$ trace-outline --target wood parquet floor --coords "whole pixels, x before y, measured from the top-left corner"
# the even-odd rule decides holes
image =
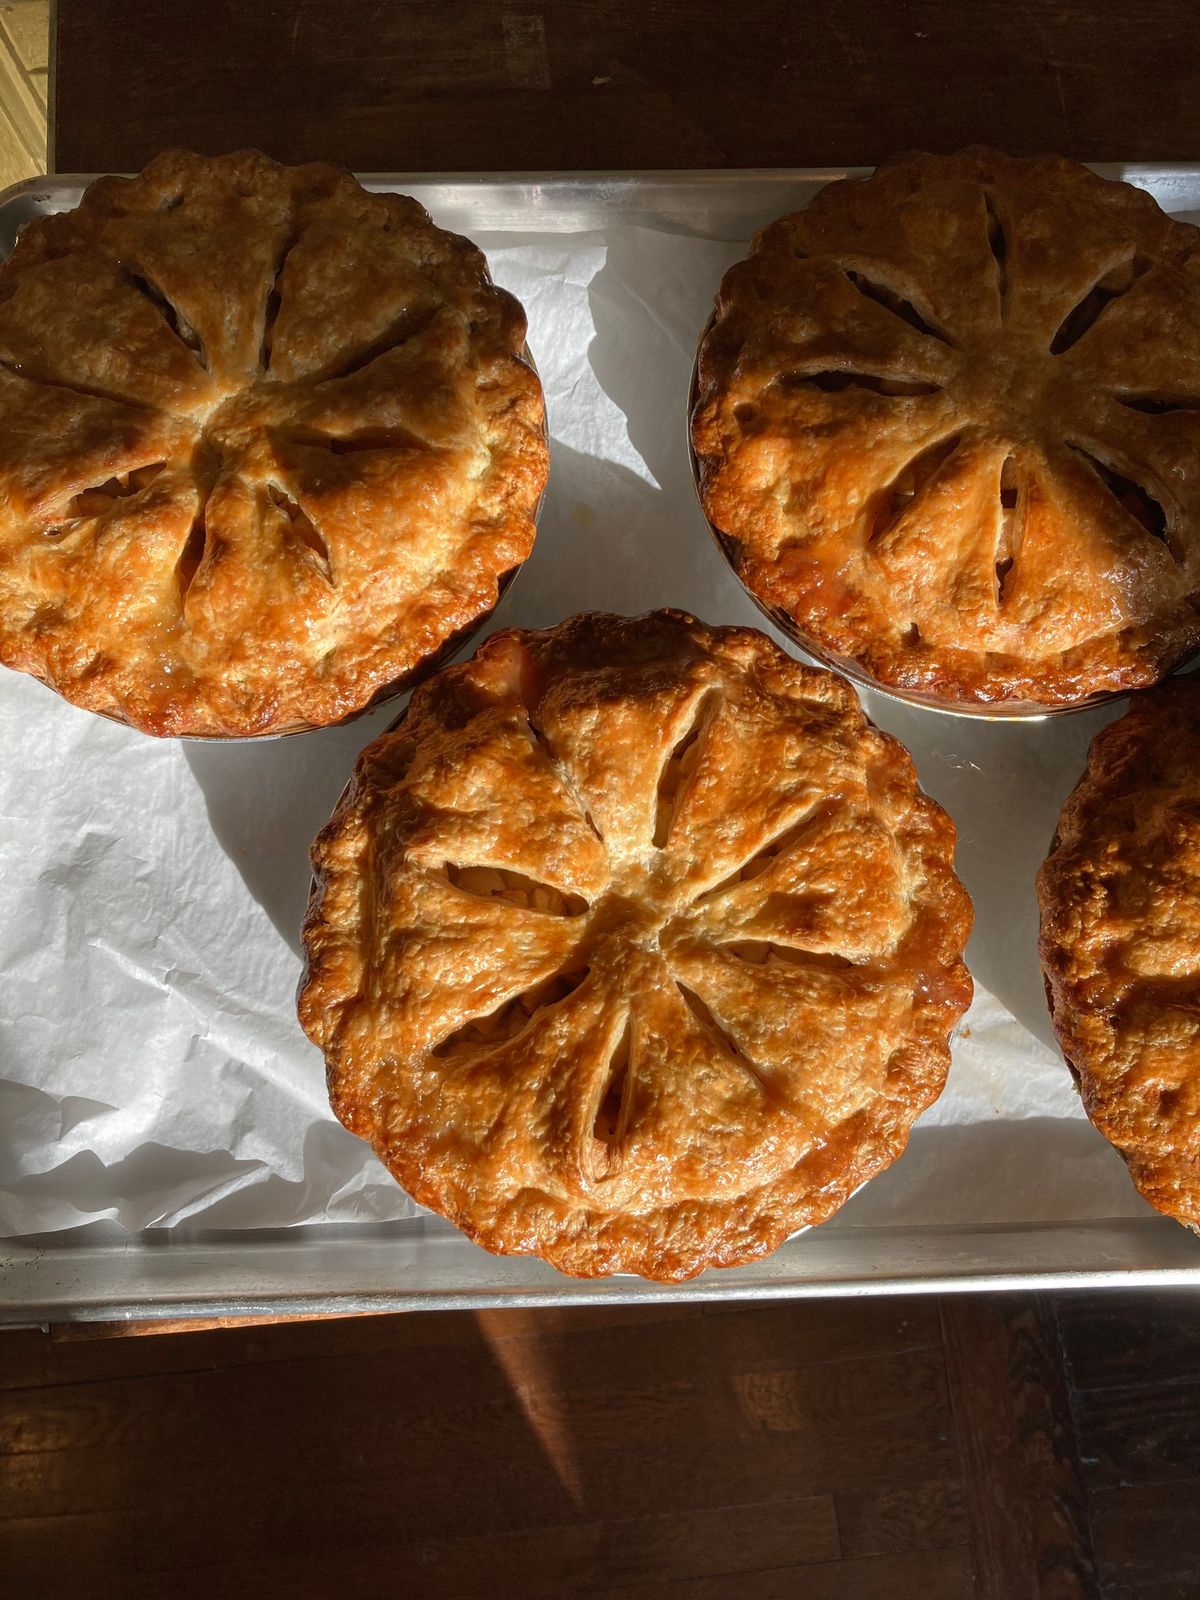
[[[1200,1581],[1200,1299],[1141,1294],[848,1300],[738,1307],[683,1306],[429,1314],[273,1324],[133,1339],[25,1329],[0,1335],[0,1594],[17,1597],[395,1597],[399,1600],[555,1600],[569,1596],[661,1600],[1196,1600]]]

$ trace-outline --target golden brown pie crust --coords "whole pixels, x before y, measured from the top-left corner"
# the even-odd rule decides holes
[[[1041,917],[1040,951],[1054,1027],[1092,1122],[1124,1156],[1139,1192],[1156,1208],[1194,1227],[1200,1225],[1200,679],[1187,676],[1135,699],[1128,714],[1101,731],[1091,745],[1086,773],[1068,800],[1037,885]]]
[[[919,789],[906,751],[867,722],[846,682],[793,660],[754,630],[706,627],[682,613],[664,610],[635,620],[589,613],[542,632],[506,631],[417,691],[402,722],[363,752],[348,790],[313,849],[317,885],[303,932],[308,965],[299,1000],[302,1025],[327,1056],[332,1107],[344,1123],[371,1143],[407,1191],[493,1251],[535,1254],[580,1277],[627,1271],[670,1281],[765,1254],[802,1226],[821,1221],[903,1150],[913,1120],[941,1092],[949,1061],[948,1033],[971,997],[963,956],[971,906],[952,869],[954,825]]]
[[[1200,644],[1200,231],[1168,218],[1146,193],[1059,158],[1017,159],[976,147],[949,157],[903,154],[866,179],[831,183],[806,210],[770,224],[724,279],[700,354],[692,431],[705,509],[751,592],[827,656],[854,663],[884,685],[954,704],[1066,705],[1156,681]]]
[[[540,384],[521,356],[526,322],[518,302],[492,284],[483,255],[468,241],[438,229],[412,198],[367,192],[350,176],[325,165],[281,166],[253,150],[211,159],[174,150],[155,159],[137,178],[96,181],[75,210],[30,223],[0,273],[0,661],[41,678],[73,702],[158,734],[257,734],[341,720],[416,671],[496,604],[498,581],[528,555],[547,467]]]

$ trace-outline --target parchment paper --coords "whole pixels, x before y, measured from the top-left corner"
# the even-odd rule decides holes
[[[229,1229],[410,1216],[416,1211],[363,1144],[336,1124],[327,1106],[322,1058],[302,1036],[294,1015],[299,925],[309,885],[306,847],[337,799],[357,751],[397,715],[397,703],[343,729],[244,746],[155,741],[71,708],[30,679],[0,670],[0,1234],[32,1234],[113,1218],[131,1229],[178,1224]],[[529,311],[530,343],[546,386],[553,442],[551,480],[535,551],[491,625],[546,625],[585,607],[634,612],[673,603],[715,623],[765,625],[719,557],[695,502],[685,439],[685,405],[695,344],[723,270],[745,247],[618,226],[601,234],[479,236],[498,280],[518,294]],[[1144,1213],[1119,1160],[1087,1123],[1050,1031],[1036,958],[1033,876],[1093,734],[1116,710],[1027,725],[984,724],[905,708],[867,694],[868,713],[913,751],[925,788],[949,809],[960,829],[959,870],[976,904],[976,931],[968,952],[978,996],[958,1039],[948,1088],[897,1165],[866,1188],[833,1224],[990,1223],[1111,1217]]]

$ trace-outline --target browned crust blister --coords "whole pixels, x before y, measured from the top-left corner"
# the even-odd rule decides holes
[[[504,632],[417,691],[402,723],[363,752],[348,790],[313,849],[317,885],[305,924],[300,1019],[327,1057],[332,1104],[340,1119],[370,1142],[407,1191],[492,1251],[535,1254],[581,1277],[626,1271],[669,1282],[763,1255],[800,1227],[823,1220],[903,1149],[913,1120],[941,1091],[949,1061],[948,1034],[971,997],[962,955],[971,907],[952,870],[953,823],[919,791],[907,752],[868,723],[844,681],[794,661],[753,630],[711,629],[676,611],[633,619],[587,614],[542,632]]]
[[[135,179],[101,178],[73,210],[31,222],[0,272],[0,660],[45,681],[74,703],[157,734],[253,735],[337,722],[428,667],[446,643],[493,609],[501,580],[528,555],[548,464],[540,383],[522,357],[526,322],[520,304],[491,282],[483,254],[469,241],[439,230],[411,197],[367,193],[350,175],[324,165],[285,167],[252,150],[211,159],[173,150],[158,157]]]
[[[958,706],[1065,706],[1155,682],[1200,644],[1200,233],[1167,217],[1148,194],[1060,158],[1016,159],[977,147],[949,157],[909,153],[885,162],[870,178],[829,184],[806,210],[771,223],[724,279],[700,352],[692,431],[706,513],[751,592],[826,656],[854,664],[884,686]]]
[[[1041,919],[1039,948],[1055,1030],[1093,1124],[1123,1155],[1137,1189],[1154,1207],[1193,1227],[1200,1224],[1200,768],[1200,680],[1179,677],[1136,699],[1127,714],[1098,733],[1090,748],[1087,770],[1065,805],[1052,846],[1036,882]]]

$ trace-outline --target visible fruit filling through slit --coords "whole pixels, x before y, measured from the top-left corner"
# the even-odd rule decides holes
[[[958,447],[961,436],[956,435],[933,444],[909,461],[892,482],[877,498],[870,539],[873,543],[890,530],[909,509],[917,497],[936,477]]]
[[[80,492],[69,501],[62,519],[43,530],[46,537],[59,538],[70,532],[77,523],[86,519],[106,516],[120,501],[135,497],[152,484],[165,468],[165,461],[119,473],[100,484]]]
[[[126,270],[126,276],[131,285],[158,310],[173,334],[193,353],[200,365],[208,369],[208,360],[198,334],[187,318],[177,309],[160,289],[141,274]]]
[[[991,196],[985,194],[984,201],[988,246],[995,262],[997,290],[1001,315],[1005,314],[1008,286],[1008,249],[1006,233]]]
[[[549,1009],[570,995],[583,981],[587,974],[584,970],[554,975],[519,995],[505,1001],[488,1014],[471,1019],[455,1030],[433,1049],[432,1054],[440,1059],[462,1054],[477,1054],[481,1048],[495,1049],[514,1038],[524,1030],[537,1012]]]
[[[947,335],[930,324],[914,305],[895,290],[854,270],[846,269],[845,274],[848,280],[859,293],[878,304],[902,320],[917,332],[936,339],[945,344],[951,343]]]
[[[366,430],[352,435],[337,436],[293,429],[286,434],[284,442],[325,450],[336,456],[372,451],[425,450],[434,448],[422,436],[402,427]]]
[[[1176,562],[1181,562],[1182,556],[1172,542],[1164,508],[1145,488],[1123,475],[1110,465],[1079,445],[1071,444],[1070,448],[1093,471],[1124,511],[1136,521],[1145,531],[1165,545]]]
[[[726,943],[722,947],[740,959],[752,965],[776,968],[783,967],[819,968],[832,971],[840,971],[852,968],[856,964],[849,958],[836,952],[811,950],[760,940],[739,940]]]
[[[697,897],[696,905],[710,901],[728,892],[744,882],[753,880],[762,874],[791,849],[805,835],[821,825],[828,813],[828,807],[822,806],[810,811],[789,826],[754,854],[734,872]]]
[[[1124,394],[1113,394],[1115,401],[1128,408],[1148,415],[1159,415],[1179,411],[1200,411],[1200,397],[1176,397]]]
[[[744,1063],[748,1060],[744,1052],[730,1033],[721,1025],[708,1005],[697,993],[676,977],[675,982],[684,1001],[690,1011],[706,1030],[720,1038],[730,1053]]]
[[[407,344],[424,332],[435,318],[439,308],[435,305],[424,307],[406,307],[385,331],[343,364],[321,375],[320,381],[346,378],[364,369],[382,356]]]
[[[669,754],[662,771],[657,789],[653,844],[658,849],[666,846],[688,782],[696,768],[701,752],[700,740],[715,709],[711,695],[704,695],[696,706],[688,729]]]
[[[463,866],[447,862],[445,870],[449,882],[454,886],[478,898],[497,900],[528,910],[566,917],[580,916],[588,909],[586,900],[530,878],[510,869],[487,866]]]
[[[182,609],[203,558],[206,544],[206,529],[204,515],[202,510],[194,520],[176,565],[176,575],[179,603]]]
[[[1074,346],[1089,331],[1112,302],[1127,293],[1152,264],[1146,257],[1130,256],[1110,269],[1066,316],[1051,341],[1050,352],[1055,355],[1062,354]]]
[[[610,1056],[592,1129],[591,1163],[594,1177],[600,1178],[608,1175],[616,1163],[616,1146],[628,1123],[628,1094],[632,1036],[632,1019],[627,1017]]]
[[[1027,502],[1027,493],[1023,474],[1011,456],[1003,462],[1000,480],[1000,514],[995,566],[997,603],[1002,606],[1012,590],[1015,565],[1023,536]]]
[[[328,545],[312,521],[296,501],[277,483],[272,482],[267,484],[267,492],[271,503],[286,519],[292,531],[314,556],[316,565],[325,579],[333,581],[332,561]]]
[[[526,710],[526,721],[531,739],[539,749],[553,771],[564,793],[578,810],[580,816],[596,839],[602,839],[602,835],[584,799],[577,789],[566,767],[559,760],[552,743],[545,731],[532,720],[529,708],[529,701],[536,702],[540,695],[540,690],[537,685],[537,673],[527,653],[523,653],[527,668],[520,696]]]
[[[287,261],[297,241],[297,236],[291,235],[281,251],[264,308],[263,333],[260,351],[260,366],[265,371],[269,370],[275,327],[282,300],[282,282]]]
[[[730,1057],[754,1082],[763,1094],[771,1093],[770,1084],[701,997],[693,990],[676,977],[675,982],[684,1003],[706,1033],[720,1042]]]
[[[939,392],[941,386],[932,383],[867,374],[855,371],[828,370],[810,373],[796,371],[782,374],[776,381],[782,388],[814,387],[828,393],[839,393],[851,389],[863,390],[889,397],[925,396]]]

